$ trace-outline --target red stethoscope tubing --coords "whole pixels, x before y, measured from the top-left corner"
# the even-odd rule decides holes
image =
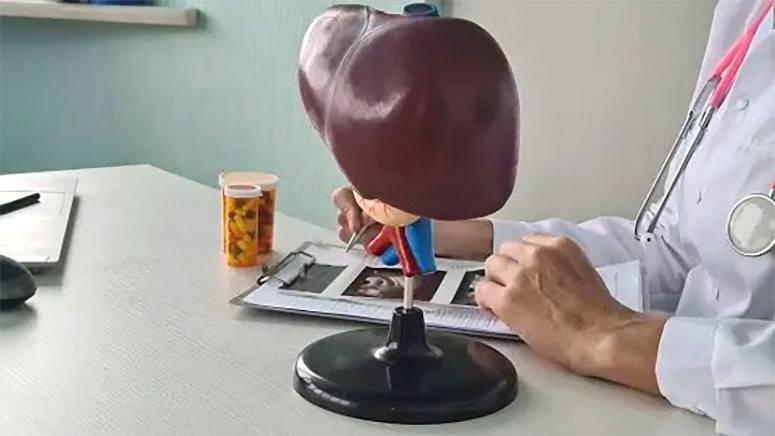
[[[718,109],[725,99],[729,92],[743,62],[756,33],[772,7],[775,0],[768,0],[758,15],[749,25],[741,36],[727,51],[712,71],[707,82],[717,82],[714,91],[710,98],[708,105],[714,109]]]
[[[709,77],[693,101],[682,127],[638,211],[634,225],[634,235],[637,240],[641,239],[640,227],[652,205],[652,201],[659,186],[677,154],[678,150],[695,124],[698,123],[698,128],[672,176],[666,181],[664,194],[657,204],[645,233],[650,235],[655,230],[657,222],[680,178],[701,141],[715,112],[719,109],[730,91],[748,52],[751,44],[760,26],[775,3],[775,0],[767,0],[760,12],[746,28],[743,33],[724,54],[711,72]]]

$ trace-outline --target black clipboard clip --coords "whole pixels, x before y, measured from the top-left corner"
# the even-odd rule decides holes
[[[299,277],[304,277],[307,273],[312,265],[316,263],[316,258],[308,253],[298,250],[290,253],[276,264],[264,271],[257,281],[258,285],[262,285],[271,279],[279,280],[284,286],[288,286]]]

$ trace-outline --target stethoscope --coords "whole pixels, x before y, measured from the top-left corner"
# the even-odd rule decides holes
[[[692,103],[685,120],[669,152],[639,209],[635,222],[634,231],[636,240],[641,240],[640,227],[653,200],[654,195],[660,182],[671,165],[680,146],[697,122],[698,128],[672,177],[667,183],[665,191],[645,232],[647,242],[651,239],[658,220],[684,171],[706,132],[711,119],[724,101],[731,88],[757,31],[771,9],[775,0],[768,0],[760,13],[740,37],[727,51],[712,71],[709,78]],[[753,194],[746,196],[734,205],[727,219],[727,233],[729,241],[735,251],[746,256],[757,256],[767,253],[775,247],[775,179],[768,194]]]

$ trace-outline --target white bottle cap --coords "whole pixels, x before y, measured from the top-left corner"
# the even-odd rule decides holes
[[[280,178],[273,174],[265,173],[257,171],[225,171],[220,173],[218,178],[219,186],[222,187],[229,184],[244,184],[242,183],[259,185],[265,192],[276,189]]]
[[[247,184],[241,183],[239,184],[231,184],[227,185],[224,189],[224,193],[226,197],[233,198],[255,198],[260,197],[262,191],[260,186],[252,184]]]

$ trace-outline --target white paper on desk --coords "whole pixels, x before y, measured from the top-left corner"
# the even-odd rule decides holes
[[[643,312],[644,307],[640,266],[640,262],[636,260],[630,262],[606,266],[599,268],[598,273],[605,283],[611,295],[621,303],[633,310]]]
[[[0,203],[15,200],[34,193],[40,193],[39,202],[0,216],[0,252],[30,267],[38,267],[53,266],[59,261],[75,197],[77,178],[72,177],[37,175],[21,175],[0,175]]]
[[[342,296],[346,289],[367,268],[384,267],[377,258],[371,257],[356,249],[346,254],[342,247],[322,244],[310,243],[299,248],[314,257],[316,264],[338,266],[344,270],[319,293],[296,292],[283,289],[282,281],[270,280],[258,287],[250,289],[232,300],[232,303],[257,308],[319,316],[363,321],[386,324],[391,320],[394,308],[401,304],[398,300],[364,297]],[[478,262],[438,259],[437,266],[445,275],[429,302],[415,301],[416,305],[424,310],[426,325],[435,328],[491,337],[516,337],[501,320],[474,307],[450,303],[456,294],[463,286],[463,277],[469,272],[481,270],[484,264]],[[639,262],[634,262],[603,267],[598,271],[613,296],[629,307],[638,310],[643,309],[636,295],[640,295],[640,279]]]

